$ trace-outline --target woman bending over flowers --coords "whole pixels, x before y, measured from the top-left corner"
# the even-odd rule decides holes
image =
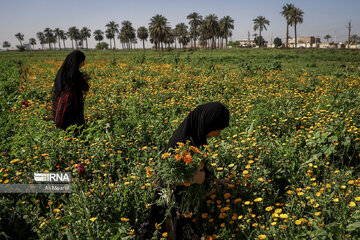
[[[166,231],[165,235],[170,239],[182,240],[185,239],[201,239],[202,230],[196,228],[190,217],[186,218],[181,214],[179,214],[179,209],[182,204],[183,196],[186,191],[187,186],[194,184],[202,185],[210,181],[215,181],[222,185],[226,185],[226,181],[218,179],[208,170],[205,163],[199,161],[188,178],[176,184],[171,183],[173,188],[173,194],[178,207],[170,209],[170,216],[167,217],[165,226],[159,226],[160,223],[164,222],[165,216],[168,209],[164,206],[156,203],[161,196],[161,189],[164,189],[164,186],[169,185],[169,178],[165,175],[160,174],[160,178],[164,176],[159,182],[147,220],[142,226],[137,237],[138,240],[143,239],[151,239],[154,231],[161,228],[162,232]],[[216,136],[220,136],[221,131],[229,125],[229,110],[222,104],[218,102],[212,102],[199,106],[189,113],[185,120],[181,123],[177,130],[174,132],[167,145],[166,152],[170,152],[164,158],[168,157],[172,154],[174,157],[174,164],[187,164],[194,167],[194,165],[190,165],[198,154],[202,152],[203,146],[207,144],[207,139]],[[186,149],[185,145],[190,144],[189,151],[185,152],[180,149]]]

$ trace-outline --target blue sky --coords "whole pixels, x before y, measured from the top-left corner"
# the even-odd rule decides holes
[[[298,26],[298,36],[318,36],[322,38],[328,33],[339,42],[347,40],[347,23],[352,20],[352,34],[360,34],[360,0],[347,0],[343,1],[335,0],[295,0],[291,1],[273,0],[259,0],[255,1],[247,0],[191,0],[172,1],[168,0],[155,0],[151,1],[139,0],[129,1],[117,0],[64,0],[60,1],[44,0],[0,0],[0,49],[4,41],[9,41],[12,46],[19,44],[14,35],[19,32],[25,34],[25,43],[32,37],[36,38],[36,33],[43,30],[47,27],[54,28],[58,27],[65,30],[72,26],[82,27],[86,26],[93,31],[97,29],[105,30],[105,24],[110,21],[114,21],[120,24],[125,20],[131,21],[134,27],[144,26],[148,27],[149,19],[158,13],[165,16],[172,27],[181,22],[188,24],[187,15],[193,12],[198,12],[204,17],[209,14],[215,14],[220,18],[229,14],[235,21],[232,40],[237,40],[247,38],[248,31],[253,34],[253,19],[260,15],[264,16],[270,21],[270,25],[263,34],[264,38],[270,42],[271,37],[285,38],[286,25],[285,20],[280,14],[283,5],[290,2],[304,11],[304,22]],[[92,37],[89,42],[90,47],[95,47],[95,42]],[[70,40],[66,42],[67,46],[71,46]],[[293,28],[289,35],[294,36]]]

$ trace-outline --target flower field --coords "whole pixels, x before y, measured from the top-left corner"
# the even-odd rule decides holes
[[[223,131],[221,137],[209,140],[209,168],[218,177],[231,181],[227,188],[212,184],[205,197],[206,209],[197,208],[187,214],[203,230],[205,239],[360,239],[360,85],[359,54],[355,55],[356,61],[349,60],[341,67],[341,62],[333,67],[323,68],[321,62],[301,69],[286,65],[286,51],[280,52],[278,60],[265,63],[252,58],[248,63],[209,60],[208,56],[195,57],[181,53],[165,58],[140,55],[120,58],[110,57],[103,58],[89,57],[82,70],[90,76],[90,89],[85,98],[85,110],[86,128],[77,139],[70,128],[68,132],[57,129],[52,121],[52,84],[63,58],[29,58],[25,61],[1,59],[0,75],[1,135],[0,184],[28,183],[34,172],[72,172],[72,194],[0,194],[0,238],[30,239],[133,239],[146,216],[157,177],[157,169],[161,168],[162,152],[173,132],[190,111],[200,104],[212,101],[220,101],[230,109],[230,126]],[[163,237],[167,236],[163,228],[159,230]],[[246,60],[246,51],[241,57]]]

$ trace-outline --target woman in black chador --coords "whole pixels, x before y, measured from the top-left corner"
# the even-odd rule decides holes
[[[75,50],[68,55],[63,63],[56,76],[54,83],[55,90],[54,109],[54,119],[55,123],[58,128],[65,129],[70,126],[75,124],[79,126],[83,125],[85,123],[84,114],[84,110],[83,93],[89,90],[89,86],[83,75],[79,70],[85,63],[85,57],[84,53],[78,50]]]
[[[207,138],[218,136],[220,136],[221,131],[229,125],[229,110],[222,104],[218,102],[213,102],[201,105],[196,108],[190,113],[173,134],[167,145],[166,151],[176,148],[178,142],[186,143],[187,139],[191,141],[191,146],[200,147],[207,144]],[[160,190],[156,190],[152,205],[151,207],[146,221],[142,226],[136,240],[151,239],[152,236],[155,229],[155,223],[160,223],[164,221],[166,209],[165,208],[154,203],[159,197]],[[191,221],[178,216],[175,211],[172,211],[172,216],[171,216],[173,227],[174,225],[173,231],[175,234],[174,239],[178,240],[193,239],[200,239],[202,234],[201,229],[197,230]],[[205,165],[204,169],[199,169],[194,173],[193,182],[199,184],[204,184],[205,179],[215,180],[218,183],[226,186],[226,181],[224,180],[216,179],[212,173],[207,170]],[[178,185],[175,190],[175,194],[177,201],[181,198],[181,192],[185,187],[182,185]],[[160,179],[159,188],[163,185],[162,181]]]

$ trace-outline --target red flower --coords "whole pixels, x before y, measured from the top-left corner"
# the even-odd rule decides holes
[[[29,107],[29,103],[26,101],[23,100],[20,102],[23,106],[28,107]]]
[[[86,167],[84,166],[80,163],[79,162],[76,168],[77,168],[77,173],[82,174],[85,172]]]

